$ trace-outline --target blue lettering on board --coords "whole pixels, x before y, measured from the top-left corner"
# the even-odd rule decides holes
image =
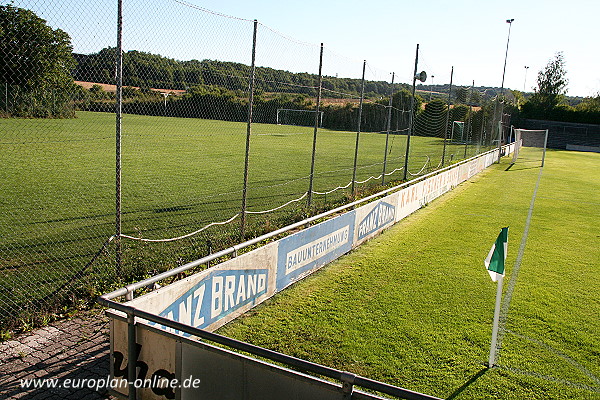
[[[267,292],[268,286],[268,269],[246,269],[244,270],[226,270],[216,271],[198,282],[159,314],[160,316],[201,329],[206,327],[247,304],[256,302],[259,297]],[[177,332],[171,328],[160,326],[165,330]]]
[[[302,277],[308,272],[332,261],[351,250],[353,239],[355,212],[352,211],[304,230],[281,240],[278,249],[277,278],[276,291],[280,291]]]
[[[358,231],[358,240],[362,239],[382,228],[389,224],[393,223],[395,219],[396,210],[394,206],[385,202],[379,202],[359,224]]]

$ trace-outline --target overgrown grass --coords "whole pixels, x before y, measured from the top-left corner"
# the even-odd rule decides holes
[[[600,263],[599,227],[600,185],[597,176],[600,154],[549,151],[540,181],[525,249],[508,311],[497,367],[489,370],[484,365],[488,357],[496,286],[483,268],[483,260],[502,226],[510,226],[505,295],[509,286],[531,201],[540,170],[535,162],[518,163],[507,170],[507,160],[492,167],[398,224],[380,236],[221,329],[219,333],[323,364],[447,399],[600,399],[600,290],[596,277]]]

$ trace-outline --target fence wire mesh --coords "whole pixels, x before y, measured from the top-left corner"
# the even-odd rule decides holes
[[[0,133],[2,192],[0,219],[0,325],[7,327],[63,311],[117,285],[168,269],[305,217],[386,185],[417,176],[498,146],[499,125],[506,139],[509,124],[490,94],[473,88],[437,87],[438,93],[419,84],[414,100],[411,91],[413,81],[354,57],[346,57],[318,43],[306,43],[251,20],[224,15],[185,1],[123,0],[120,25],[117,0],[81,4],[70,0],[16,0],[0,7],[0,52],[2,79]],[[122,32],[122,74],[119,70],[118,32]],[[120,186],[115,187],[116,171],[120,171]],[[120,197],[120,207],[116,207],[116,191]]]

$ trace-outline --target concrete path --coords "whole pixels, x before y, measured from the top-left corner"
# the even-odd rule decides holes
[[[109,334],[108,319],[102,310],[97,309],[80,313],[70,320],[56,321],[48,326],[31,332],[18,335],[9,341],[0,343],[0,400],[9,399],[29,399],[33,400],[60,399],[79,399],[84,400],[107,399],[106,391],[102,389],[98,391],[87,387],[90,379],[106,379],[109,373]],[[58,387],[22,388],[23,379],[37,379],[38,384],[47,379],[46,383],[56,383]],[[63,386],[81,386],[85,387],[72,387],[66,388]]]

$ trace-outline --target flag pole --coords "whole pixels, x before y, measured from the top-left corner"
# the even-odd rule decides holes
[[[498,331],[499,327],[499,321],[501,305],[502,292],[503,276],[499,274],[497,282],[497,288],[495,308],[493,324],[492,336],[488,364],[488,368],[492,368],[495,364],[496,351]]]

